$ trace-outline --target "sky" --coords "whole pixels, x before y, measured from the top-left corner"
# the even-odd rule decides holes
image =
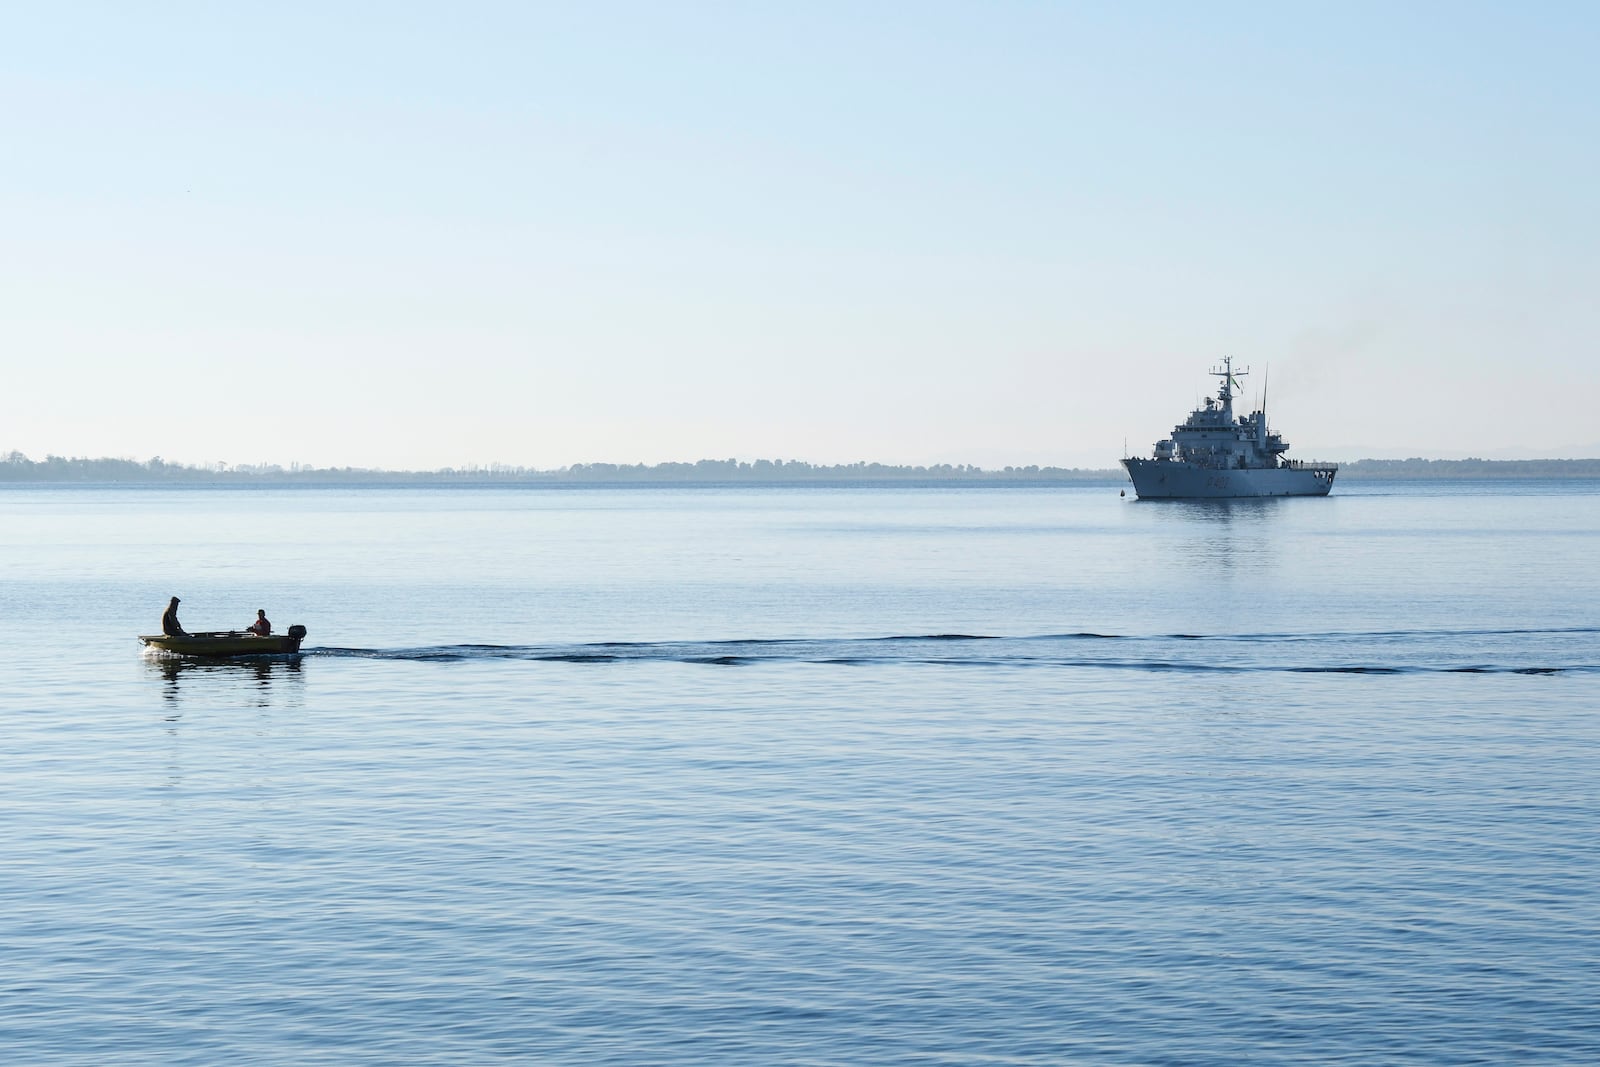
[[[1244,3],[853,2],[89,4],[7,5],[0,38],[0,453],[398,469],[746,459],[1110,467],[1126,450],[1142,455],[1215,386],[1207,370],[1231,355],[1299,459],[1600,457],[1600,4]]]

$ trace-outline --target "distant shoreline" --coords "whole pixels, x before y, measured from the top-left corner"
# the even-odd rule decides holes
[[[435,485],[484,484],[542,486],[671,485],[1070,485],[1127,481],[1119,467],[1097,469],[1030,466],[984,469],[969,465],[902,466],[871,463],[816,465],[799,461],[754,461],[716,460],[648,465],[580,464],[554,470],[499,466],[423,471],[395,471],[342,467],[215,466],[201,467],[150,461],[50,457],[36,462],[16,453],[0,460],[0,483],[191,484],[222,485]],[[1417,458],[1401,460],[1364,459],[1340,464],[1339,481],[1468,480],[1495,479],[1600,479],[1600,459],[1545,460],[1432,460]]]

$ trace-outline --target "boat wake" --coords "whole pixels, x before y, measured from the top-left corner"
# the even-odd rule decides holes
[[[1212,634],[1127,635],[1086,632],[1016,637],[951,633],[840,639],[765,639],[509,645],[461,644],[390,649],[310,648],[302,656],[426,662],[490,661],[495,660],[584,664],[666,663],[737,666],[783,663],[856,666],[895,665],[1008,668],[1066,667],[1141,672],[1399,674],[1454,673],[1543,675],[1600,671],[1600,627],[1499,630],[1404,630],[1360,633]]]

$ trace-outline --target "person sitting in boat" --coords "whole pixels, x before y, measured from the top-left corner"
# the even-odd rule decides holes
[[[164,635],[184,636],[185,632],[179,622],[177,615],[177,608],[180,601],[179,597],[173,596],[170,601],[168,606],[162,617],[162,631]]]
[[[255,621],[247,628],[248,632],[264,637],[271,635],[271,625],[265,614],[264,609],[258,609],[257,617]]]

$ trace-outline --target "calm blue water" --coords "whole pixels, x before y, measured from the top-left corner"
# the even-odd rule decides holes
[[[878,1064],[1595,1063],[1600,1042],[1600,485],[1340,485],[1329,499],[1228,504],[1134,503],[1110,487],[1051,489],[296,490],[0,489],[0,617],[6,621],[0,763],[0,1059],[19,1064]],[[262,606],[278,627],[308,626],[307,654],[292,662],[204,665],[146,657],[136,643],[175,593],[189,629],[242,628]]]

